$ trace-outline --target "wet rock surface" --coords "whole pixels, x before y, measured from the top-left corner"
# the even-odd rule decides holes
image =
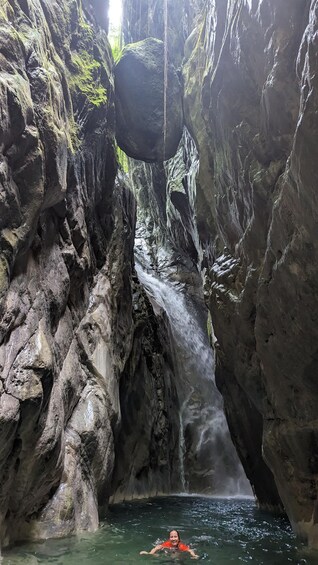
[[[154,167],[147,174],[147,184],[153,186],[153,197],[144,191],[139,194],[146,202],[146,222],[154,249],[158,241],[172,243],[173,249],[184,249],[192,239],[196,253],[196,260],[205,277],[206,299],[210,309],[215,336],[216,378],[224,399],[231,434],[260,504],[265,507],[285,508],[296,532],[307,538],[310,544],[317,546],[316,505],[317,496],[314,448],[317,429],[314,411],[318,399],[313,377],[317,371],[316,235],[317,231],[316,180],[316,62],[317,1],[259,1],[236,4],[230,0],[202,4],[187,2],[170,6],[168,21],[156,2],[148,2],[148,10],[139,11],[143,0],[134,4],[126,0],[125,33],[128,41],[144,38],[148,33],[161,38],[165,32],[168,38],[168,49],[177,45],[177,59],[182,61],[183,41],[175,43],[170,28],[176,10],[188,37],[184,49],[185,59],[183,63],[185,122],[196,143],[201,160],[194,199],[199,242],[193,235],[190,198],[186,191],[171,192],[171,202],[164,181],[167,172]],[[193,32],[185,23],[185,13],[199,14]]]
[[[129,499],[153,496],[181,491],[180,470],[179,403],[170,344],[166,324],[155,316],[152,306],[136,275],[133,278],[133,296],[134,344],[122,374],[119,391],[121,410],[121,422],[115,438],[115,462],[111,492],[111,503]]]
[[[172,404],[178,400],[172,378],[168,343],[160,344],[165,327],[152,318],[152,310],[133,275],[132,254],[135,224],[135,201],[120,179],[113,191],[117,167],[114,148],[115,113],[111,56],[106,36],[107,18],[101,18],[102,2],[11,0],[0,7],[0,230],[0,542],[4,544],[20,539],[60,536],[95,527],[111,493],[116,497],[151,494],[165,485],[172,489],[176,483],[175,466],[181,464],[174,449],[179,440]],[[184,104],[186,123],[199,151],[200,165],[195,191],[189,189],[190,162],[182,169],[189,155],[185,139],[179,147],[175,160],[164,165],[159,161],[167,156],[164,137],[164,52],[161,41],[150,41],[161,57],[160,71],[151,86],[153,99],[148,107],[137,94],[137,103],[147,109],[147,117],[131,138],[132,149],[125,147],[127,132],[119,132],[120,145],[132,156],[158,164],[135,164],[130,172],[144,181],[137,196],[155,270],[161,268],[174,283],[185,285],[193,298],[202,300],[199,272],[205,277],[205,296],[212,318],[211,340],[215,348],[217,384],[222,393],[232,437],[261,506],[285,508],[295,531],[317,547],[317,422],[317,224],[317,37],[318,3],[314,0],[275,0],[195,2],[167,2],[171,19],[166,21],[162,3],[137,1],[133,5],[126,0],[125,35],[132,41],[167,35],[169,59],[177,69],[183,58]],[[182,125],[180,91],[168,87],[166,93],[178,99],[175,124],[169,142],[171,155],[176,151]],[[117,105],[118,125],[123,110]],[[130,98],[127,85],[122,95]]]
[[[317,393],[312,377],[317,371],[316,281],[317,277],[317,201],[313,187],[316,177],[316,118],[314,112],[317,97],[315,77],[317,65],[316,55],[317,2],[273,1],[247,3],[238,11],[233,2],[218,2],[204,13],[195,38],[189,40],[187,62],[184,68],[186,121],[197,142],[200,158],[199,186],[197,207],[201,238],[213,240],[207,280],[207,296],[217,339],[217,380],[223,393],[232,434],[241,453],[244,466],[260,499],[265,503],[276,503],[273,488],[265,492],[258,480],[264,475],[257,463],[261,454],[273,474],[280,497],[296,532],[307,538],[310,544],[317,545],[316,506],[317,495],[313,444],[317,434],[314,407],[317,403]],[[252,448],[247,424],[256,432]]]
[[[119,383],[130,355],[142,356],[134,342],[134,326],[131,284],[135,212],[135,200],[121,181],[115,182],[117,167],[114,145],[114,103],[111,53],[104,29],[108,21],[99,19],[97,10],[107,7],[104,2],[12,1],[0,6],[0,102],[2,118],[0,136],[0,417],[0,545],[19,540],[63,536],[85,529],[95,530],[110,495],[115,455],[114,445],[121,418]],[[160,422],[166,407],[164,402],[153,404],[152,416]],[[169,437],[164,439],[169,448]]]

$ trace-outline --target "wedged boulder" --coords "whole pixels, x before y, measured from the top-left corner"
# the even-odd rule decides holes
[[[116,119],[116,137],[118,145],[128,156],[148,162],[162,161],[171,158],[176,152],[182,134],[183,124],[182,97],[182,88],[177,73],[169,61],[165,65],[165,53],[163,41],[152,38],[148,38],[142,41],[126,46],[121,58],[115,67]]]

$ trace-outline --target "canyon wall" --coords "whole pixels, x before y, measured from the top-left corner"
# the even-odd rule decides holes
[[[136,40],[152,35],[167,41],[166,54],[182,71],[184,87],[184,121],[197,146],[200,162],[195,198],[195,212],[189,223],[190,197],[186,190],[172,198],[159,172],[161,164],[151,166],[154,182],[148,184],[164,213],[160,215],[148,210],[148,224],[153,233],[152,241],[165,241],[158,233],[164,232],[173,243],[175,250],[194,243],[193,269],[202,273],[215,336],[216,372],[217,384],[222,393],[232,437],[259,502],[264,507],[285,508],[295,531],[317,547],[316,504],[317,496],[316,442],[317,434],[315,411],[317,396],[315,377],[317,370],[317,236],[318,216],[316,192],[317,66],[317,21],[318,5],[315,0],[211,0],[207,2],[146,2],[125,0],[126,16],[124,28],[126,40]],[[192,236],[197,230],[199,241]]]
[[[98,1],[6,0],[0,6],[0,93],[1,120],[0,139],[0,369],[0,545],[23,539],[62,536],[84,529],[96,529],[110,493],[115,459],[115,442],[119,432],[123,404],[123,419],[138,417],[140,402],[129,383],[137,372],[145,396],[151,398],[154,388],[158,391],[147,411],[150,433],[140,439],[138,446],[142,454],[136,462],[136,474],[149,467],[153,484],[160,479],[169,491],[172,487],[173,447],[178,438],[169,428],[171,400],[162,375],[169,370],[169,354],[158,339],[156,343],[158,362],[151,361],[151,324],[143,321],[146,315],[145,296],[136,279],[133,283],[133,247],[135,227],[135,200],[122,179],[115,182],[117,167],[114,137],[114,99],[111,54],[107,38],[107,3]],[[147,483],[147,471],[143,473],[143,489],[153,490]],[[125,401],[131,404],[132,412],[127,414]],[[144,462],[151,451],[151,466]]]
[[[64,535],[83,529],[95,529],[111,494],[115,499],[174,491],[180,483],[179,429],[175,410],[179,408],[166,320],[155,318],[151,305],[136,277],[133,262],[136,204],[123,176],[118,174],[114,139],[115,117],[112,59],[107,38],[106,2],[99,0],[5,0],[0,7],[0,231],[0,542]],[[229,0],[148,2],[125,0],[124,39],[136,41],[151,36],[166,41],[165,52],[184,87],[184,123],[196,144],[200,162],[196,186],[190,189],[189,135],[185,132],[175,160],[164,163],[131,165],[130,176],[138,178],[139,236],[143,229],[154,268],[165,271],[170,281],[183,284],[200,309],[203,303],[201,276],[213,326],[210,337],[215,349],[217,385],[222,393],[231,435],[261,506],[285,508],[295,531],[317,546],[317,430],[315,410],[317,403],[317,240],[318,206],[316,192],[317,68],[317,0]]]
[[[316,422],[317,390],[315,383],[317,364],[317,229],[318,225],[316,153],[317,109],[317,25],[318,5],[316,1],[248,1],[207,2],[195,33],[188,39],[184,69],[186,122],[196,142],[200,157],[197,199],[197,216],[200,235],[209,259],[206,274],[206,294],[217,339],[217,381],[224,398],[230,428],[250,480],[258,473],[257,463],[260,453],[273,473],[280,497],[296,532],[308,538],[310,544],[317,545],[316,504],[317,499]],[[261,501],[271,503],[264,488]]]

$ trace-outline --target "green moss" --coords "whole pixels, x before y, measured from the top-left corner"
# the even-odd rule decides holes
[[[111,45],[113,58],[116,63],[120,58],[122,54],[122,48],[119,42]]]
[[[123,151],[116,145],[116,150],[117,160],[122,170],[127,174],[128,174],[129,170],[129,165],[128,158],[125,152]]]
[[[79,91],[87,98],[90,103],[98,107],[107,102],[107,92],[104,86],[101,84],[99,75],[100,63],[91,56],[93,55],[82,49],[80,52],[72,56],[72,62],[75,68],[75,73],[71,76],[70,83],[71,89]]]
[[[79,137],[79,127],[77,123],[75,121],[73,116],[71,116],[68,123],[69,127],[66,135],[67,137],[68,146],[70,150],[73,154],[78,150],[79,150],[81,145],[81,141]]]
[[[80,20],[79,23],[79,25],[81,29],[85,34],[91,38],[93,37],[93,30],[91,26],[83,20]]]
[[[9,275],[8,276],[9,271],[9,267],[6,259],[4,256],[0,257],[0,297],[4,293],[7,288]]]

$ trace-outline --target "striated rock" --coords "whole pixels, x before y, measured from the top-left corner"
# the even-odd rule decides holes
[[[166,368],[153,326],[143,318],[150,310],[134,301],[143,322],[132,316],[131,274],[135,208],[133,199],[120,184],[113,190],[116,167],[113,139],[114,113],[110,53],[105,34],[96,26],[94,2],[33,2],[12,2],[1,9],[0,79],[3,126],[1,132],[1,261],[0,348],[1,383],[0,390],[1,487],[0,542],[4,544],[23,539],[63,536],[84,529],[95,529],[108,500],[116,453],[114,440],[124,433],[133,444],[141,443],[121,422],[121,410],[124,424],[131,417],[126,407],[138,402],[133,384],[138,367],[138,378],[145,383],[145,392],[150,399],[155,385],[156,395],[147,414],[153,418],[153,433],[142,446],[142,457],[134,473],[125,469],[126,459],[118,460],[114,479],[125,484],[116,490],[135,494],[139,480],[141,494],[152,494],[159,478],[168,490],[176,484],[175,463],[176,426],[172,429],[170,387],[164,383],[163,374]],[[152,348],[154,344],[159,351],[152,363]],[[149,472],[143,467],[150,459],[152,464]],[[154,440],[157,446],[158,458],[154,458]],[[144,334],[155,335],[151,341]],[[130,476],[135,482],[127,485]]]
[[[207,297],[217,338],[217,378],[224,397],[232,435],[240,453],[247,473],[261,502],[279,504],[272,482],[264,489],[264,460],[272,472],[279,495],[296,532],[307,538],[311,545],[317,546],[316,504],[317,500],[315,454],[317,392],[313,379],[317,366],[317,303],[316,298],[317,260],[317,200],[315,195],[316,171],[316,72],[317,2],[291,2],[267,0],[245,3],[238,8],[234,2],[216,2],[206,6],[195,35],[189,39],[187,61],[184,69],[186,122],[196,140],[200,156],[199,184],[197,210],[201,238],[210,250],[207,283]],[[254,430],[253,448],[248,426]]]
[[[170,298],[179,294],[178,303],[184,299],[184,309],[189,308],[189,325],[194,325],[199,319],[203,336],[206,331],[206,315],[203,303],[202,281],[198,270],[205,260],[198,233],[194,211],[194,204],[196,200],[196,175],[198,164],[198,155],[192,138],[186,128],[175,156],[164,163],[145,163],[129,160],[129,175],[138,204],[137,238],[135,248],[135,254],[143,265],[148,252],[147,270],[157,281],[149,294],[152,301],[156,286],[166,284]],[[188,488],[192,492],[220,493],[229,492],[233,485],[240,485],[243,493],[250,492],[249,487],[244,479],[239,462],[231,445],[223,418],[221,403],[213,382],[213,357],[208,352],[208,340],[198,346],[200,336],[195,336],[187,342],[185,329],[183,337],[171,338],[171,344],[173,348],[174,374],[181,413],[181,434],[184,439],[185,451],[183,461],[184,488]],[[144,38],[148,33],[161,38],[166,34],[168,53],[176,64],[180,64],[183,54],[183,42],[194,23],[193,18],[189,19],[189,14],[193,15],[198,11],[200,3],[184,2],[168,2],[168,13],[164,15],[163,4],[148,1],[146,9],[141,9],[142,3],[125,1],[126,19],[124,11],[124,33],[129,41]],[[178,331],[174,325],[175,321],[169,320],[168,330],[171,335]],[[155,310],[158,321],[163,314],[157,305]],[[167,296],[163,310],[165,318],[168,300]],[[176,303],[174,315],[178,318]],[[197,354],[200,346],[203,355]],[[169,315],[173,317],[173,306]]]
[[[107,9],[107,1],[11,0],[0,8],[0,104],[2,119],[0,138],[0,501],[0,545],[20,540],[64,536],[86,529],[95,530],[108,504],[116,458],[121,455],[114,443],[127,431],[122,423],[128,419],[127,406],[136,404],[136,391],[130,385],[136,375],[150,398],[154,387],[158,392],[150,406],[155,432],[143,446],[143,457],[148,461],[159,438],[162,445],[147,482],[147,472],[143,473],[143,494],[153,493],[158,477],[171,488],[174,483],[174,446],[177,440],[177,426],[173,431],[167,413],[171,414],[170,386],[166,386],[163,377],[166,366],[161,357],[162,348],[152,320],[143,300],[132,296],[133,250],[136,211],[134,198],[120,179],[115,183],[117,169],[114,138],[115,116],[111,54],[105,32],[96,22],[107,28],[107,22],[101,20],[98,10]],[[114,481],[124,479],[123,491],[130,492],[129,477],[138,478],[125,469],[126,459],[116,462]],[[153,344],[157,347],[156,361],[150,369]],[[144,320],[140,324],[135,308]],[[155,336],[148,343],[146,333]]]
[[[316,505],[317,498],[315,445],[317,430],[314,413],[317,400],[313,376],[317,370],[316,238],[317,227],[316,184],[316,62],[317,2],[274,0],[236,3],[229,0],[194,5],[189,2],[168,4],[168,21],[157,2],[149,2],[144,10],[142,0],[133,4],[126,0],[127,14],[124,31],[128,41],[145,38],[150,28],[152,36],[168,39],[168,51],[173,43],[170,25],[176,12],[180,23],[188,9],[201,10],[200,20],[186,42],[183,71],[185,91],[185,120],[199,150],[200,164],[195,201],[196,218],[202,249],[197,243],[187,190],[171,190],[169,202],[166,172],[163,168],[143,166],[131,170],[154,190],[141,189],[138,197],[145,205],[144,218],[156,268],[160,262],[155,250],[158,241],[163,245],[172,237],[173,247],[189,251],[189,241],[193,240],[206,280],[206,298],[209,305],[216,337],[217,381],[225,401],[225,408],[232,436],[260,504],[265,507],[285,507],[295,531],[317,546]],[[181,39],[176,43],[178,58],[183,49]]]
[[[166,0],[163,2],[158,2],[154,0],[123,0],[123,17],[122,28],[125,44],[138,42],[149,37],[155,38],[165,41],[169,59],[177,69],[181,68],[184,52],[184,43],[194,27],[196,18],[204,4],[204,0]]]
[[[148,38],[143,41],[126,46],[119,61],[115,67],[116,119],[116,137],[118,145],[128,156],[148,162],[166,160],[175,154],[182,134],[183,123],[182,102],[182,89],[177,75],[164,50],[164,43],[154,38]]]
[[[114,429],[120,418],[118,381],[131,347],[131,307],[130,279],[135,210],[133,200],[120,185],[113,196],[116,165],[114,146],[114,114],[110,52],[106,36],[90,17],[90,8],[86,3],[32,0],[23,2],[13,0],[0,8],[0,101],[2,120],[0,136],[0,288],[0,441],[1,445],[0,472],[0,540],[1,546],[19,539],[62,536],[84,529],[94,529],[98,526],[99,514],[106,505],[114,461]]]
[[[105,29],[108,33],[109,22],[108,13],[108,2],[105,2],[105,0],[83,0],[83,5],[85,10],[89,16],[90,20],[94,22],[95,26],[98,25]]]
[[[111,54],[105,33],[109,22],[101,0],[11,0],[0,7],[0,365],[0,543],[4,544],[23,539],[63,536],[84,529],[94,530],[111,494],[114,499],[166,492],[178,483],[178,425],[172,403],[179,403],[172,376],[171,352],[163,336],[167,327],[154,319],[153,311],[133,275],[132,255],[135,224],[135,201],[119,179],[114,192],[116,165],[114,146],[115,116]],[[217,384],[222,393],[231,434],[260,504],[265,507],[285,508],[295,531],[317,548],[317,383],[317,221],[317,39],[318,5],[317,0],[181,1],[163,3],[126,0],[125,36],[131,41],[142,40],[149,34],[155,37],[128,47],[116,68],[117,137],[120,146],[131,156],[156,164],[134,164],[130,174],[142,181],[137,198],[145,209],[139,212],[154,269],[159,269],[177,284],[182,283],[195,300],[202,298],[199,270],[205,276],[205,292],[213,323]],[[197,158],[187,132],[174,161],[160,162],[176,152],[183,126],[182,92],[177,71],[184,55],[185,121],[199,151],[200,167],[195,187]],[[187,465],[195,467],[194,430],[188,425],[185,436]],[[203,467],[197,467],[192,482],[197,489]]]
[[[165,324],[159,324],[152,307],[137,278],[133,278],[133,303],[134,335],[133,347],[122,374],[120,388],[121,422],[115,438],[115,465],[113,479],[111,500],[115,502],[132,498],[155,496],[159,494],[168,494],[181,491],[180,479],[179,424],[179,404],[171,355],[171,349]]]

